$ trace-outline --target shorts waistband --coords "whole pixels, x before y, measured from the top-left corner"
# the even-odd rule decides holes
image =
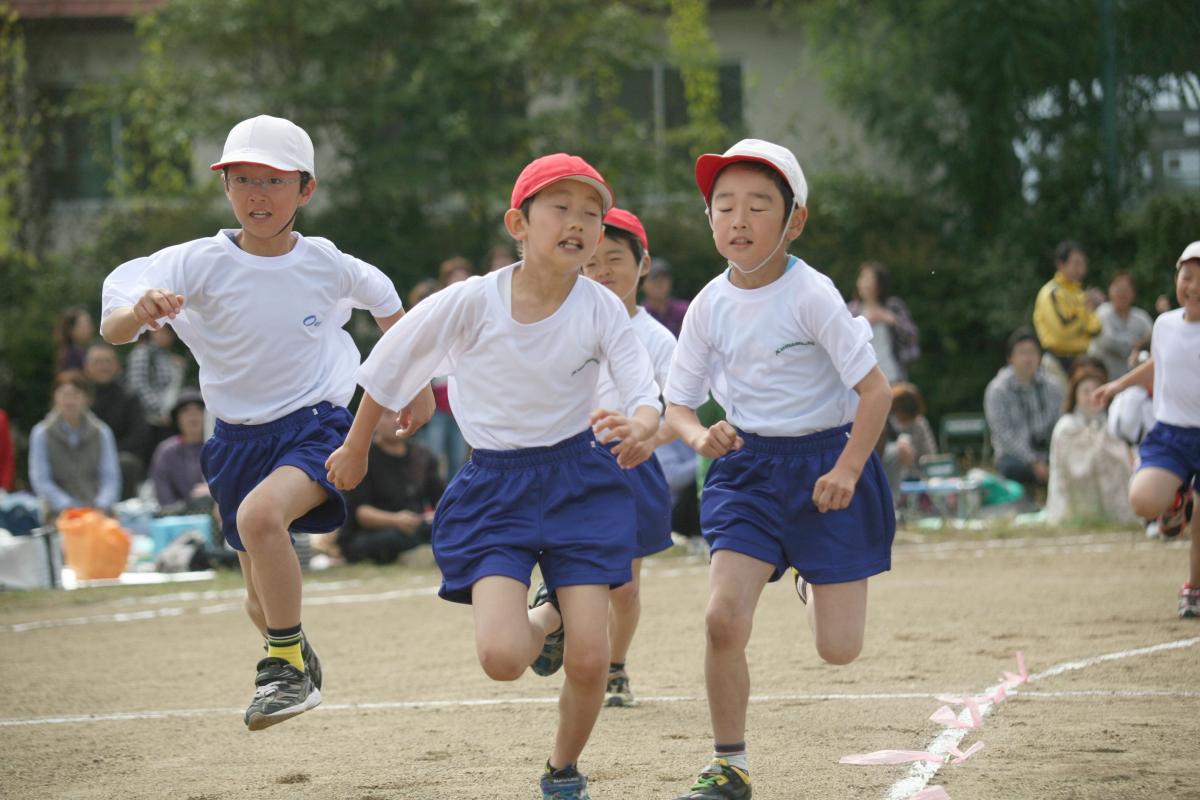
[[[1200,427],[1181,426],[1159,421],[1155,423],[1166,431],[1176,436],[1189,437],[1200,437]]]
[[[308,419],[325,415],[338,407],[326,400],[315,405],[303,407],[275,420],[266,423],[251,425],[239,425],[216,419],[214,433],[216,437],[228,440],[246,440],[274,434],[299,426]]]
[[[796,437],[777,436],[765,436],[739,431],[746,450],[769,455],[795,455],[815,453],[844,447],[851,429],[850,423],[840,426]]]
[[[597,445],[592,430],[588,429],[580,433],[549,446],[522,448],[510,450],[495,450],[477,449],[472,452],[469,460],[478,466],[493,469],[519,469],[572,460]]]

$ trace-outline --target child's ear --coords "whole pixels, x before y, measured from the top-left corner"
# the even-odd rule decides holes
[[[640,278],[647,276],[648,274],[651,258],[648,249],[643,255],[639,267],[637,277]]]
[[[806,206],[803,206],[794,208],[788,223],[786,236],[789,241],[796,239],[800,236],[805,226],[808,214],[808,210]]]
[[[504,226],[511,237],[518,242],[523,242],[527,236],[528,226],[528,221],[523,212],[519,209],[512,208],[505,212],[504,219]]]
[[[314,177],[310,177],[301,191],[299,203],[300,206],[307,205],[311,199],[315,191],[317,184],[317,179]]]

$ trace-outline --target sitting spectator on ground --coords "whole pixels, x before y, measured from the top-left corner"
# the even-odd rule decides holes
[[[351,563],[368,560],[381,564],[393,563],[403,553],[430,541],[432,513],[446,486],[439,473],[437,461],[431,452],[419,443],[396,435],[395,415],[385,413],[376,428],[368,456],[368,470],[364,479],[347,497],[348,513],[347,521],[338,534],[338,544],[345,559]]]
[[[1106,382],[1103,371],[1085,366],[1074,371],[1068,386],[1063,415],[1055,425],[1050,443],[1050,471],[1046,509],[1048,521],[1057,523],[1070,520],[1117,523],[1129,523],[1137,520],[1130,506],[1127,488],[1132,475],[1133,453],[1129,445],[1108,431],[1103,406],[1093,399],[1094,391]]]
[[[172,327],[164,325],[157,330],[153,330],[143,336],[130,353],[127,364],[126,381],[129,389],[135,392],[140,399],[151,430],[151,441],[154,445],[173,434],[170,413],[183,383],[185,369],[184,358],[172,350],[177,338]]]
[[[1039,291],[1035,302],[1033,322],[1042,347],[1059,361],[1065,375],[1069,376],[1073,359],[1087,351],[1092,338],[1101,333],[1101,323],[1095,312],[1103,297],[1085,292],[1082,281],[1088,271],[1087,255],[1076,241],[1064,241],[1057,246],[1055,254],[1056,273]]]
[[[1098,308],[1097,315],[1101,324],[1101,333],[1091,341],[1088,350],[1089,354],[1102,360],[1110,380],[1114,380],[1122,376],[1133,366],[1132,357],[1137,349],[1148,339],[1152,331],[1153,321],[1147,312],[1133,305],[1136,298],[1136,289],[1132,275],[1124,270],[1113,274],[1108,293],[1108,300]]]
[[[650,315],[670,330],[675,337],[679,337],[684,316],[688,308],[689,302],[671,296],[672,286],[671,266],[665,259],[653,258],[647,274],[642,283],[643,299],[643,306]]]
[[[869,261],[861,264],[856,281],[854,297],[848,304],[851,315],[864,317],[870,323],[873,333],[872,344],[880,369],[891,384],[900,383],[906,379],[908,366],[920,356],[918,329],[903,300],[891,294],[890,274],[882,263]]]
[[[1005,477],[1026,484],[1045,485],[1049,477],[1048,452],[1051,434],[1062,409],[1064,392],[1060,385],[1047,379],[1039,369],[1041,350],[1038,339],[1031,329],[1024,327],[1012,333],[1006,344],[1007,366],[1003,367],[986,387],[984,399],[984,412],[991,434],[996,468]]]
[[[921,394],[915,385],[908,383],[898,383],[892,387],[892,407],[885,430],[886,442],[882,456],[885,471],[894,495],[898,493],[900,482],[904,480],[916,480],[922,477],[919,461],[922,456],[938,453],[938,443],[930,424],[925,416],[925,405]]]
[[[201,469],[201,451],[205,438],[205,404],[199,392],[192,389],[181,391],[172,410],[172,421],[179,434],[166,438],[157,446],[151,462],[150,473],[157,501],[162,509],[177,512],[200,510],[209,505],[209,489]]]
[[[56,370],[83,370],[86,350],[96,336],[94,322],[89,312],[81,306],[74,306],[63,310],[55,327],[54,336],[56,351]]]
[[[67,369],[55,377],[51,412],[34,427],[30,435],[29,472],[33,490],[44,505],[49,520],[68,508],[93,508],[107,512],[120,497],[120,475],[115,439],[110,428],[90,412],[90,387],[82,372]]]
[[[140,400],[137,395],[126,388],[120,380],[121,367],[115,349],[107,343],[97,343],[89,347],[85,359],[84,374],[91,384],[93,395],[91,411],[111,429],[115,437],[122,479],[123,499],[135,496],[145,476],[150,438],[150,432]]]

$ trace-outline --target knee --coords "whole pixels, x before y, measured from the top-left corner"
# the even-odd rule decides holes
[[[478,651],[479,661],[486,675],[493,680],[500,681],[513,681],[519,679],[529,665],[523,660],[512,649],[490,644],[479,646]]]
[[[1159,516],[1167,509],[1162,503],[1160,498],[1154,495],[1156,494],[1136,485],[1130,489],[1129,499],[1132,510],[1138,517],[1149,519]]]
[[[710,605],[706,614],[706,633],[710,645],[717,649],[736,648],[744,648],[749,639],[752,620],[750,616],[723,605]]]
[[[640,602],[640,589],[636,581],[631,581],[611,591],[610,598],[613,607],[620,611],[627,611],[638,608]]]
[[[574,642],[569,640],[564,655],[564,669],[573,682],[586,684],[603,684],[608,675],[609,657],[606,638],[592,642]]]
[[[284,528],[284,520],[279,512],[265,503],[243,503],[238,510],[236,519],[239,534],[244,543],[249,544],[256,542],[263,536]]]
[[[845,639],[834,641],[823,641],[819,639],[817,643],[817,650],[820,657],[826,662],[832,665],[846,665],[852,662],[860,655],[862,648],[862,639]]]

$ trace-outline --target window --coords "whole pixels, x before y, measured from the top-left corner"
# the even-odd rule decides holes
[[[663,142],[668,131],[688,123],[687,105],[682,75],[678,69],[664,64],[656,64],[650,67],[631,70],[623,77],[618,103],[633,119],[647,124],[657,142]],[[726,64],[717,66],[719,98],[718,119],[734,135],[740,134],[743,127],[743,100],[742,69],[740,64]]]
[[[1200,150],[1165,150],[1163,154],[1163,173],[1167,182],[1184,187],[1200,187]]]

